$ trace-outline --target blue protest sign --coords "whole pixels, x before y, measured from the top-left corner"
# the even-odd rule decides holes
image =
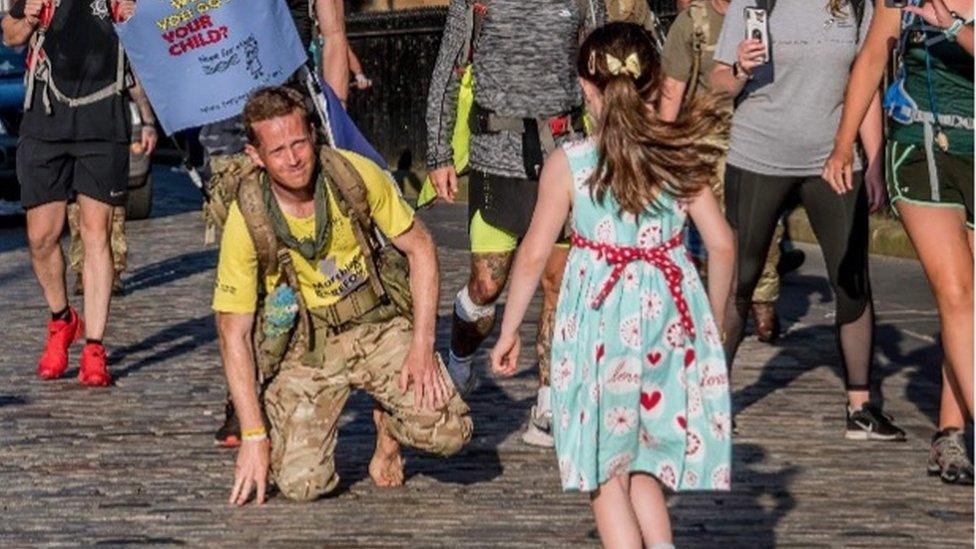
[[[222,120],[240,114],[250,92],[261,86],[282,84],[306,61],[307,55],[302,46],[287,6],[283,0],[145,0],[138,2],[135,15],[127,22],[117,25],[117,33],[166,133]]]

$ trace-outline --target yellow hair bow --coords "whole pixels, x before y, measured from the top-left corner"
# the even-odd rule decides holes
[[[622,73],[629,73],[635,80],[641,76],[641,66],[636,52],[633,52],[623,61],[608,53],[606,54],[606,61],[609,72],[613,75],[619,75]]]

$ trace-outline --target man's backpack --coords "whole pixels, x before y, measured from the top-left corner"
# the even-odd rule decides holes
[[[690,79],[685,91],[685,100],[692,98],[696,93],[701,81],[702,61],[703,56],[706,51],[714,51],[714,44],[709,44],[711,36],[711,31],[708,18],[708,8],[706,4],[707,0],[693,0],[688,8],[692,23],[692,49],[693,53],[691,75]]]
[[[51,97],[71,108],[75,108],[92,104],[122,93],[130,85],[131,77],[121,40],[118,41],[116,79],[110,85],[91,93],[80,97],[70,97],[60,90],[55,81],[51,61],[43,49],[47,31],[62,0],[51,0],[42,11],[38,28],[30,40],[27,57],[27,69],[25,73],[25,94],[23,110],[28,112],[33,106],[34,89],[38,82],[44,86],[42,97],[46,114],[52,114]],[[118,20],[118,4],[112,4],[112,18]]]

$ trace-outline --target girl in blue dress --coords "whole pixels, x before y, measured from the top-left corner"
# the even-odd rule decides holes
[[[729,490],[731,435],[728,380],[719,325],[731,286],[734,255],[732,234],[709,187],[722,149],[707,139],[728,122],[711,100],[701,101],[672,124],[658,120],[652,109],[661,87],[660,58],[644,31],[635,24],[615,23],[595,30],[581,45],[578,72],[590,115],[597,121],[594,137],[558,148],[547,160],[541,177],[539,197],[532,223],[516,259],[499,341],[491,354],[493,369],[502,376],[515,373],[520,347],[517,331],[538,283],[549,252],[572,211],[572,248],[561,288],[552,352],[552,401],[554,437],[563,490],[588,492],[603,544],[608,547],[672,547],[671,530],[663,490]],[[707,293],[682,244],[682,231],[689,215],[702,234],[709,254]]]

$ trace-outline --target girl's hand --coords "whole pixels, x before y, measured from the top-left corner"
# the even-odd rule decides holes
[[[822,177],[838,194],[842,194],[853,189],[853,165],[854,161],[853,150],[853,145],[844,145],[836,144],[824,166],[822,173]]]
[[[954,20],[949,9],[948,9],[943,0],[928,0],[920,6],[907,6],[902,9],[907,12],[912,13],[923,18],[929,24],[943,29],[947,29],[953,24]]]
[[[495,346],[490,353],[490,358],[493,372],[497,375],[508,377],[514,374],[517,367],[520,350],[520,337],[516,334],[507,334],[503,332]]]

